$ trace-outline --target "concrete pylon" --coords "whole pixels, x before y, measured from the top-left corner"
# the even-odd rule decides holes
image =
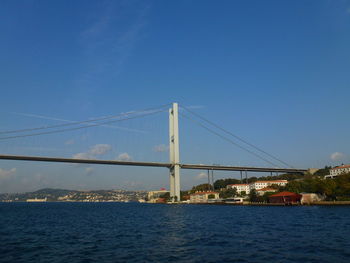
[[[180,181],[179,146],[179,142],[178,119],[178,104],[174,102],[169,110],[169,151],[170,163],[173,165],[170,169],[170,197],[172,202],[176,202],[180,201]]]

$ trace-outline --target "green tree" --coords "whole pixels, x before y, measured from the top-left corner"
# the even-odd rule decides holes
[[[350,199],[350,173],[346,174],[343,174],[334,179],[337,185],[336,193],[337,197],[349,197]]]
[[[322,194],[324,194],[328,200],[335,200],[336,198],[336,194],[337,184],[335,180],[331,179],[326,179],[323,181],[322,188]]]
[[[258,202],[259,200],[258,195],[255,189],[252,189],[249,194],[249,198],[250,202]]]
[[[215,199],[215,195],[213,194],[209,194],[208,197],[208,199]]]
[[[217,189],[221,189],[226,188],[227,185],[232,184],[239,184],[240,182],[241,181],[236,179],[230,178],[226,179],[220,179],[215,181],[214,184],[214,188]]]
[[[291,181],[286,185],[285,190],[288,191],[298,193],[303,192],[303,183],[300,181]]]
[[[170,200],[170,193],[168,192],[166,193],[165,193],[159,196],[159,198],[164,198],[168,203]]]
[[[180,197],[181,201],[186,200],[188,199],[186,198],[189,198],[190,191],[180,191]]]
[[[193,193],[197,191],[207,191],[212,189],[212,186],[209,184],[202,184],[195,186],[191,189],[191,193]]]
[[[237,189],[235,188],[231,189],[225,189],[221,191],[220,192],[219,194],[220,198],[226,198],[235,197],[237,194]]]
[[[325,175],[329,175],[330,173],[331,166],[325,166],[325,168],[320,169],[314,173],[314,175],[324,177]]]
[[[265,202],[269,202],[269,197],[274,194],[276,193],[274,192],[265,192],[263,196],[262,197],[263,201]]]

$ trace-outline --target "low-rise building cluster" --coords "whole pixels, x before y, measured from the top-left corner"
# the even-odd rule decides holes
[[[147,197],[147,202],[150,203],[164,203],[165,201],[164,196],[167,194],[169,194],[169,191],[164,188],[159,189],[161,190],[150,191],[148,192]]]
[[[349,173],[350,173],[350,165],[340,165],[342,166],[338,166],[330,169],[330,174],[325,176],[325,178],[331,178],[331,179],[336,177],[342,174]]]
[[[119,202],[140,201],[144,201],[147,193],[146,191],[139,191],[117,190],[107,190],[85,191],[68,190],[56,189],[43,189],[35,192],[22,193],[10,194],[0,194],[0,202],[58,202]]]
[[[287,185],[288,181],[286,180],[271,180],[267,181],[256,181],[249,184],[231,184],[227,185],[227,189],[236,189],[237,193],[240,194],[249,194],[252,189],[255,189],[258,193],[263,195],[266,192],[272,192],[276,191],[270,186],[274,185],[279,186],[283,186]]]

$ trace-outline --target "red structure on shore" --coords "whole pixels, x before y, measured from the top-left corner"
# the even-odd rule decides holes
[[[302,196],[302,195],[291,192],[290,192],[284,191],[286,192],[282,192],[269,196],[269,203],[277,203],[292,204],[296,204],[300,203]]]

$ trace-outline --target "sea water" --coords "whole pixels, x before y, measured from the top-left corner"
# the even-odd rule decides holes
[[[0,262],[175,262],[346,262],[350,262],[350,207],[313,206],[281,207],[194,205],[178,205],[123,203],[0,203]]]

